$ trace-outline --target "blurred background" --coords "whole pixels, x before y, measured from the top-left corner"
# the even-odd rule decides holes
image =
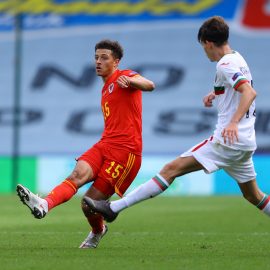
[[[45,193],[68,176],[75,164],[75,158],[94,144],[100,137],[103,127],[103,121],[100,106],[101,79],[96,76],[94,66],[94,47],[97,42],[106,38],[117,40],[124,46],[125,54],[119,69],[132,69],[156,82],[156,91],[143,94],[143,138],[144,144],[142,168],[131,188],[149,179],[167,162],[211,135],[215,127],[216,119],[216,110],[203,108],[202,97],[212,89],[215,75],[215,63],[210,63],[197,40],[197,31],[203,21],[210,16],[217,15],[223,16],[230,25],[230,43],[232,48],[240,52],[248,62],[254,79],[254,88],[259,92],[256,100],[257,112],[256,126],[258,149],[254,157],[260,187],[266,192],[270,193],[270,83],[268,79],[269,73],[270,25],[270,1],[262,0],[111,0],[104,1],[99,0],[0,0],[0,193],[13,193],[18,182],[24,184],[35,192]],[[237,186],[231,178],[222,171],[209,175],[198,172],[182,177],[164,195],[195,195],[240,194]],[[85,187],[80,190],[80,195],[85,191]]]

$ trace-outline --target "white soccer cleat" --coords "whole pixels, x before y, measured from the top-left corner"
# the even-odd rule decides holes
[[[48,206],[47,201],[34,194],[29,190],[23,186],[19,184],[18,184],[16,189],[17,193],[20,198],[20,199],[31,211],[35,218],[40,219],[44,217],[48,211]]]
[[[108,229],[107,225],[104,225],[103,227],[103,231],[101,233],[95,234],[91,231],[87,237],[82,243],[79,248],[83,249],[92,248],[96,248],[98,245],[103,236],[107,233]]]

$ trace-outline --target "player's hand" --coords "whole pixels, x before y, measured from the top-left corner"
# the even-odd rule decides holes
[[[238,138],[238,126],[236,122],[230,122],[227,127],[223,129],[222,134],[221,134],[224,140],[224,143],[230,145],[232,145],[235,141],[239,141]]]
[[[130,77],[123,75],[119,77],[117,81],[117,84],[122,88],[128,88],[130,84]]]
[[[208,95],[203,98],[203,102],[205,107],[212,107],[213,105],[212,103],[215,98],[215,96],[214,92],[210,92]]]

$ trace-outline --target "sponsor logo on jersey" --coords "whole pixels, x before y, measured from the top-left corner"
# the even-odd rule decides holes
[[[112,93],[114,88],[114,84],[112,83],[111,83],[108,88],[109,93],[111,94]]]
[[[240,76],[243,76],[243,74],[239,72],[238,72],[234,74],[232,78],[233,82],[234,81]]]

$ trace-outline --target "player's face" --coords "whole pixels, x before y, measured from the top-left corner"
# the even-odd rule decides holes
[[[201,44],[207,56],[211,62],[214,62],[215,60],[213,48],[213,43],[211,42],[205,41],[207,42],[201,42]]]
[[[117,67],[119,63],[119,59],[115,59],[112,54],[112,51],[107,49],[97,49],[95,53],[95,59],[96,71],[97,75],[102,77],[105,78],[111,75]]]

